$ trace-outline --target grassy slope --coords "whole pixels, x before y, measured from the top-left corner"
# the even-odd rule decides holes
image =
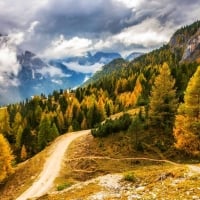
[[[137,181],[131,184],[132,189],[140,186],[145,186],[145,192],[140,192],[141,197],[144,199],[152,199],[155,194],[157,199],[191,199],[188,197],[196,196],[200,196],[200,189],[196,187],[200,182],[199,174],[197,173],[191,174],[187,166],[183,164],[174,165],[169,163],[144,160],[140,159],[136,160],[125,160],[120,158],[131,157],[150,157],[156,159],[162,159],[163,157],[162,153],[158,154],[157,152],[151,152],[146,149],[144,152],[137,152],[133,150],[129,143],[127,146],[128,138],[128,134],[124,137],[119,132],[115,137],[111,136],[106,139],[98,139],[91,136],[82,137],[71,144],[70,148],[66,154],[66,158],[63,164],[63,167],[60,175],[55,182],[55,191],[57,186],[66,184],[68,185],[91,179],[105,174],[116,173],[124,174],[124,172],[133,173]],[[76,199],[84,199],[93,194],[106,190],[96,180],[92,183],[87,184],[80,188],[70,189],[70,188],[66,191],[56,193],[44,196],[40,198],[45,200]],[[121,195],[120,199],[128,199],[125,193]],[[121,184],[124,186],[130,183],[125,182]],[[113,158],[118,158],[116,159],[108,159],[108,157]]]

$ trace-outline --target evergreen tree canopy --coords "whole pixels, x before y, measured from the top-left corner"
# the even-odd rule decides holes
[[[177,108],[177,104],[176,93],[175,88],[174,90],[175,81],[171,75],[170,72],[169,66],[165,63],[164,63],[160,70],[160,74],[155,78],[155,82],[153,87],[152,88],[150,99],[149,109],[150,125],[160,128],[164,130],[170,130],[173,126],[175,113]]]
[[[192,78],[190,80],[187,87],[184,98],[184,103],[180,105],[178,110],[178,114],[176,117],[174,132],[174,136],[176,140],[176,147],[180,149],[184,150],[188,153],[193,154],[199,154],[200,152],[200,66],[199,66],[196,71]]]

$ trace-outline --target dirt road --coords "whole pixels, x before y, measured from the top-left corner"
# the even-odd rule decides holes
[[[60,170],[61,165],[63,158],[64,155],[70,143],[74,140],[79,137],[90,133],[90,130],[84,130],[86,131],[82,131],[71,133],[69,133],[58,138],[55,143],[53,143],[51,150],[52,153],[48,159],[47,159],[43,169],[38,178],[29,189],[28,189],[21,195],[16,199],[19,200],[26,200],[30,198],[39,197],[45,194],[51,187]]]

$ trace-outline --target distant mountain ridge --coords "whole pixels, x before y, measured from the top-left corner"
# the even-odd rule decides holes
[[[76,88],[88,79],[97,70],[101,69],[102,66],[108,63],[113,59],[121,57],[121,55],[117,53],[96,52],[93,56],[89,51],[86,56],[78,57],[67,57],[63,59],[55,59],[48,61],[43,60],[33,53],[29,51],[25,50],[25,51],[17,47],[10,42],[11,38],[8,36],[0,35],[0,50],[5,50],[11,52],[12,56],[16,56],[16,62],[15,64],[19,65],[17,69],[13,69],[14,73],[10,72],[2,63],[2,68],[4,68],[3,76],[6,75],[8,80],[12,83],[15,81],[15,84],[8,85],[4,84],[0,86],[0,90],[2,91],[0,95],[0,104],[12,103],[24,100],[31,97],[31,96],[43,94],[47,95],[51,93],[55,90],[65,89],[72,88]],[[11,73],[7,75],[7,70]]]
[[[140,56],[144,54],[145,53],[139,52],[134,52],[130,54],[125,58],[127,61],[131,61]]]

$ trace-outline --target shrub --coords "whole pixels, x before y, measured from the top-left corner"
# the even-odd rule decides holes
[[[134,172],[127,172],[126,174],[125,172],[123,179],[126,181],[132,182],[136,182],[136,178],[134,174],[132,173]]]
[[[94,137],[105,137],[113,133],[114,133],[127,130],[131,124],[132,120],[130,116],[130,115],[125,113],[125,114],[120,117],[120,118],[113,120],[110,119],[105,121],[105,123],[101,124],[99,124],[94,130],[93,128],[91,132]]]
[[[57,191],[60,191],[65,189],[71,186],[71,183],[64,183],[62,184],[57,186]]]

